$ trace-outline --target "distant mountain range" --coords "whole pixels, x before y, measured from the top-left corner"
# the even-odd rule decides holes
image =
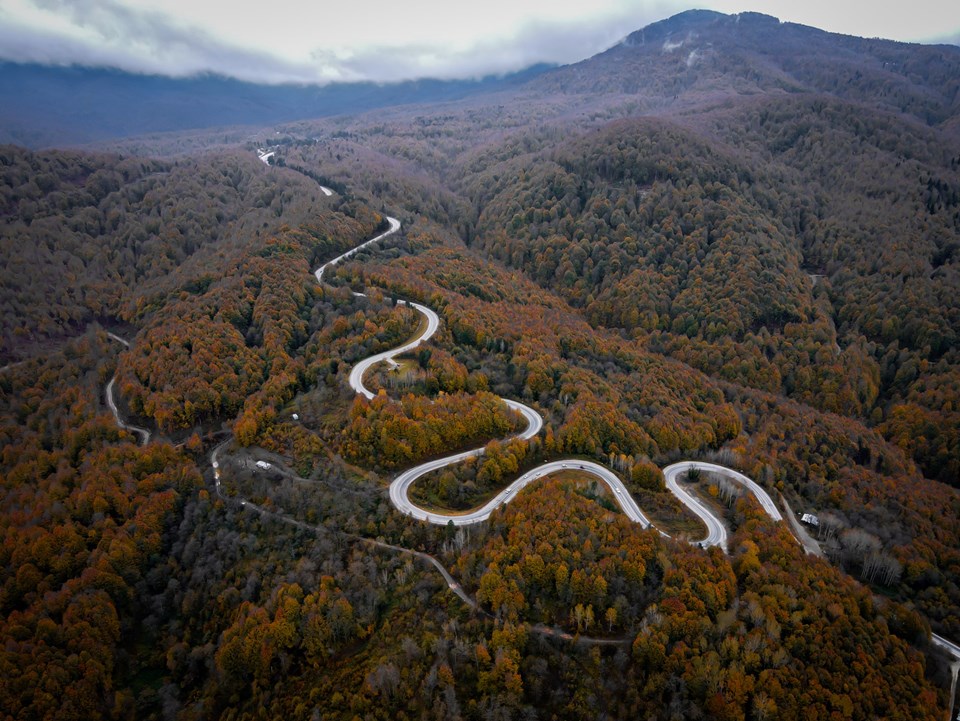
[[[391,106],[460,100],[496,92],[512,92],[517,100],[557,99],[572,95],[602,96],[605,106],[629,97],[636,113],[657,112],[737,95],[819,92],[916,116],[921,122],[960,133],[960,46],[922,45],[840,35],[754,13],[731,15],[695,9],[656,23],[628,35],[622,43],[579,63],[557,68],[541,65],[507,76],[458,81],[425,80],[383,85],[360,83],[322,86],[258,85],[217,76],[177,79],[93,68],[0,64],[0,141],[32,147],[75,145],[149,133],[241,125],[258,125],[360,112]]]
[[[260,125],[295,120],[361,112],[381,107],[455,100],[480,93],[504,90],[525,82],[552,67],[542,64],[510,75],[472,80],[422,80],[391,84],[349,83],[320,86],[298,85],[260,85],[212,75],[186,79],[133,74],[116,70],[82,67],[50,67],[33,64],[0,63],[0,141],[33,148],[74,145],[150,133],[236,125]]]

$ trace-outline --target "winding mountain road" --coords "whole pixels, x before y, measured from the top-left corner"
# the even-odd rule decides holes
[[[399,230],[401,226],[400,222],[396,219],[388,216],[386,219],[389,225],[388,230],[332,259],[318,268],[314,273],[318,283],[323,283],[323,274],[329,268],[354,255],[363,249],[378,242]],[[358,296],[364,296],[360,293],[354,293]]]
[[[370,368],[382,362],[395,366],[395,357],[414,349],[431,338],[439,328],[440,318],[432,309],[418,303],[398,299],[397,304],[412,307],[426,317],[426,327],[415,337],[402,346],[368,357],[354,366],[349,377],[349,383],[352,389],[370,400],[377,395],[363,384],[363,377]],[[399,230],[401,224],[396,218],[386,217],[390,227],[384,232],[320,266],[314,273],[318,283],[323,284],[323,275],[325,271],[367,247],[378,242]],[[365,297],[364,293],[352,292],[355,297]]]
[[[270,158],[276,156],[276,152],[268,149],[261,148],[257,149],[257,157],[267,166],[271,166]],[[328,197],[332,196],[334,194],[333,190],[323,185],[318,183],[319,188],[324,195]]]
[[[725,550],[727,546],[727,531],[723,524],[705,505],[679,484],[678,477],[697,467],[696,462],[683,462],[669,466],[663,470],[664,477],[667,489],[672,493],[691,511],[704,523],[707,529],[707,536],[698,543],[702,546],[719,546]]]
[[[425,474],[482,454],[485,449],[479,448],[421,464],[398,475],[390,485],[389,494],[392,503],[400,512],[431,524],[463,526],[486,521],[495,509],[509,502],[527,485],[544,476],[566,470],[576,470],[594,475],[607,484],[623,512],[633,521],[648,529],[653,525],[643,513],[621,480],[609,469],[591,461],[576,459],[553,461],[529,470],[480,507],[463,514],[448,514],[421,508],[410,501],[409,491],[414,482]],[[768,493],[753,480],[738,471],[716,464],[697,461],[684,461],[667,466],[663,471],[667,487],[681,502],[704,522],[707,528],[707,536],[696,543],[702,547],[718,546],[726,552],[727,536],[726,528],[707,506],[679,484],[679,477],[693,470],[725,477],[742,486],[755,496],[766,513],[775,521],[785,520]],[[351,371],[350,384],[356,393],[372,399],[375,395],[363,383],[363,377],[369,369],[381,362],[392,363],[395,357],[417,347],[435,334],[439,327],[439,318],[434,311],[418,303],[398,301],[414,308],[426,318],[426,324],[415,338],[396,348],[370,357],[357,364]],[[427,554],[355,535],[358,540],[374,546],[414,555],[428,562],[439,571],[450,589],[472,608],[478,609],[476,601],[469,596],[438,560]],[[540,433],[544,421],[535,410],[517,401],[501,399],[510,408],[521,413],[527,421],[526,429],[513,437],[526,440]],[[397,231],[401,225],[395,218],[387,218],[390,226],[387,231],[328,262],[315,271],[316,280],[322,284],[325,270]],[[304,528],[316,528],[268,510],[242,499],[241,504],[263,515],[276,518]],[[931,641],[956,660],[960,662],[960,646],[933,633]],[[218,454],[226,443],[217,446],[211,454],[217,494],[223,498]],[[561,638],[575,638],[560,629],[534,627],[536,631]],[[623,643],[623,640],[589,639],[601,643]],[[955,662],[952,667],[955,685],[959,665]],[[108,387],[108,398],[112,398],[113,379]],[[125,427],[115,412],[119,424]]]
[[[678,482],[679,477],[693,471],[703,472],[725,477],[744,487],[754,495],[766,513],[775,521],[782,521],[783,517],[773,501],[766,491],[747,476],[732,469],[716,464],[697,461],[684,461],[665,467],[663,472],[667,488],[689,509],[703,521],[709,533],[706,538],[698,542],[703,547],[717,545],[725,550],[727,545],[727,531],[723,524],[706,505],[695,497]]]
[[[579,470],[595,476],[607,484],[619,506],[629,518],[647,528],[653,525],[641,510],[620,478],[607,468],[591,461],[573,459],[550,462],[529,470],[481,506],[465,513],[444,513],[421,508],[409,499],[410,488],[420,478],[429,473],[483,454],[485,449],[481,447],[424,463],[401,473],[391,483],[389,491],[391,502],[401,513],[437,525],[465,526],[486,521],[495,509],[509,502],[530,483],[549,474],[569,469]],[[719,465],[687,460],[664,469],[667,486],[681,502],[702,520],[708,529],[708,535],[698,543],[703,547],[717,545],[726,551],[727,533],[723,524],[707,507],[679,484],[677,478],[693,468],[727,477],[742,485],[754,494],[769,515],[779,521],[782,517],[772,500],[760,486],[743,474]],[[357,393],[371,400],[376,394],[363,384],[365,373],[383,361],[394,365],[396,357],[418,347],[432,337],[439,328],[440,318],[432,309],[418,303],[398,300],[402,304],[414,308],[426,319],[425,325],[415,337],[399,347],[373,355],[355,364],[349,376],[349,385]],[[320,266],[313,274],[321,285],[325,271],[367,247],[398,231],[401,225],[397,219],[388,216],[389,229]],[[538,435],[543,425],[542,417],[532,408],[514,400],[501,398],[507,406],[523,415],[527,423],[526,429],[510,439],[526,440]],[[355,296],[365,295],[354,291]]]
[[[439,328],[440,319],[434,311],[421,304],[398,299],[398,304],[412,307],[426,317],[427,323],[421,334],[400,347],[380,353],[365,359],[356,364],[351,371],[349,378],[349,384],[353,390],[369,399],[375,398],[375,393],[363,385],[363,377],[368,370],[379,363],[384,362],[395,366],[394,357],[413,350],[431,338]]]
[[[146,445],[149,441],[152,433],[147,429],[126,423],[121,417],[114,396],[114,387],[117,376],[115,374],[111,379],[106,387],[105,393],[107,404],[111,411],[116,423],[121,429],[129,431],[139,436],[141,440],[140,445]],[[108,337],[113,340],[120,343],[129,349],[130,346],[129,342],[112,332],[108,332]]]
[[[403,514],[438,525],[465,526],[485,521],[495,509],[508,502],[521,490],[532,482],[547,475],[569,468],[575,468],[595,475],[608,485],[625,513],[634,521],[646,528],[652,525],[648,518],[644,515],[620,479],[610,470],[598,464],[584,460],[551,462],[530,470],[505,488],[484,505],[464,514],[446,514],[429,511],[414,504],[409,497],[410,487],[420,478],[426,474],[483,454],[486,448],[482,447],[423,463],[402,473],[393,480],[389,490],[391,502]],[[363,384],[363,378],[368,370],[382,362],[393,363],[396,357],[420,346],[435,334],[440,324],[439,316],[431,309],[419,303],[401,300],[397,302],[413,308],[424,316],[426,325],[413,339],[398,347],[369,357],[354,365],[349,377],[349,385],[357,393],[371,399],[376,395]],[[523,416],[527,424],[524,430],[509,439],[527,440],[536,436],[543,427],[543,419],[533,408],[514,400],[501,398],[505,405]],[[368,246],[381,240],[400,229],[400,223],[394,218],[387,217],[391,227],[385,232],[324,264],[315,271],[314,275],[321,284],[326,270]]]

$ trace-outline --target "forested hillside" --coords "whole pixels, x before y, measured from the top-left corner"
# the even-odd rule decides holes
[[[254,157],[236,152],[172,161],[163,161],[61,152],[35,154],[8,145],[1,149],[0,251],[3,257],[1,357],[6,361],[23,355],[24,347],[33,348],[82,330],[90,322],[132,322],[153,294],[169,292],[180,284],[187,288],[208,284],[212,279],[204,268],[214,260],[236,252],[248,238],[274,231],[284,219],[306,220],[322,196],[316,184],[296,174],[266,178]]]
[[[954,46],[925,46],[827,33],[816,28],[781,21],[772,16],[748,12],[730,15],[695,9],[653,24],[628,35],[623,42],[591,59],[557,70],[531,82],[540,92],[570,95],[595,94],[620,103],[628,95],[640,110],[662,111],[667,108],[694,108],[699,116],[705,106],[721,105],[731,97],[746,96],[821,93],[882,110],[908,114],[926,124],[956,128],[958,75],[960,68],[960,51]]]
[[[956,51],[834,36],[760,16],[687,13],[633,34],[609,52],[486,99],[271,127],[271,166],[257,159],[254,144],[171,157],[200,138],[131,139],[120,154],[0,149],[3,364],[0,374],[0,607],[0,706],[11,718],[600,719],[942,719],[950,705],[950,664],[929,633],[960,641],[960,154]],[[706,474],[684,480],[729,530],[728,548],[702,548],[703,524],[667,489],[662,468],[684,458],[740,468],[782,504],[819,515],[823,558],[806,554],[786,524],[773,522],[752,497]],[[478,445],[486,453],[416,480],[411,497],[431,512],[461,515],[544,461],[570,461],[474,526],[432,525],[397,510],[386,488],[397,472]],[[357,362],[417,337],[426,321],[397,298],[424,303],[441,318],[430,341],[365,375],[372,399],[354,392],[348,375]],[[614,491],[578,466],[588,460],[609,467],[656,528],[644,528],[621,511]],[[521,400],[545,419],[531,440],[508,440],[523,424],[497,397]],[[387,229],[389,214],[402,228],[314,277],[314,268]],[[153,431],[145,446],[117,424],[123,417]]]
[[[960,383],[956,333],[960,320],[955,290],[960,279],[953,250],[960,241],[960,217],[946,188],[959,187],[956,157],[924,128],[905,136],[888,117],[867,124],[861,111],[834,101],[817,100],[750,107],[751,125],[744,115],[716,120],[715,132],[735,135],[742,152],[717,152],[685,128],[646,121],[621,121],[540,154],[531,171],[529,159],[488,169],[473,181],[481,209],[477,225],[477,244],[500,260],[526,270],[543,285],[559,290],[595,324],[621,329],[713,375],[759,389],[780,392],[821,409],[882,424],[885,434],[909,450],[931,478],[955,483],[960,469],[958,419],[952,407]],[[784,145],[783,134],[799,139]]]

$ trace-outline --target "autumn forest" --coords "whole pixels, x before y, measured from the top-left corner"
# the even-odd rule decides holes
[[[960,51],[831,35],[807,28],[693,12],[650,26],[639,39],[486,96],[250,129],[242,142],[213,131],[136,137],[68,150],[0,146],[0,639],[0,717],[12,719],[730,719],[944,719],[954,704],[956,660],[939,640],[960,638]],[[478,447],[485,452],[418,476],[408,494],[415,507],[446,519],[468,514],[544,463],[564,464],[512,495],[479,524],[428,522],[396,506],[389,484],[413,467]],[[685,460],[729,466],[757,482],[788,520],[776,522],[753,494],[721,475],[691,470],[679,481],[724,528],[724,543],[702,543],[709,530],[664,478],[663,468]],[[424,305],[440,319],[431,338],[363,375],[366,398],[349,377],[359,362],[425,334],[428,318],[403,300]],[[696,31],[708,49],[697,62],[662,49],[666,40]],[[631,521],[618,490],[589,471],[588,462],[608,468],[652,526]],[[500,400],[521,402],[544,421],[541,430],[524,439],[525,418]],[[381,233],[383,238],[314,276],[315,269]]]

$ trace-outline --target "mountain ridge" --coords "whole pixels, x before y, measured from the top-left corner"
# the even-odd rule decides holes
[[[0,141],[36,148],[76,145],[155,133],[238,126],[260,126],[311,118],[355,114],[388,107],[468,100],[507,91],[513,101],[553,95],[626,95],[636,99],[642,112],[653,112],[725,94],[824,92],[851,100],[882,98],[886,108],[911,113],[929,124],[944,124],[960,131],[960,46],[915,44],[836,34],[758,13],[727,14],[706,10],[690,10],[645,26],[626,35],[621,42],[589,58],[564,66],[535,65],[504,76],[448,81],[426,79],[393,84],[261,85],[213,75],[176,79],[107,69],[0,63]]]
[[[83,66],[57,67],[3,62],[0,67],[0,141],[32,148],[71,146],[159,132],[170,132],[232,126],[253,126],[366,111],[382,107],[427,102],[443,102],[512,87],[546,71],[550,65],[536,65],[502,76],[490,76],[477,80],[444,80],[424,79],[391,84],[363,83],[332,84],[327,86],[295,84],[275,85],[255,84],[213,74],[180,79]]]
[[[544,74],[528,83],[544,92],[603,94],[620,93],[642,97],[651,111],[699,102],[706,97],[727,94],[746,95],[762,93],[825,93],[848,100],[863,100],[890,110],[912,114],[931,125],[953,122],[960,113],[960,48],[947,45],[931,46],[841,35],[755,13],[728,15],[707,11],[688,11],[638,30],[613,47],[586,60]]]

